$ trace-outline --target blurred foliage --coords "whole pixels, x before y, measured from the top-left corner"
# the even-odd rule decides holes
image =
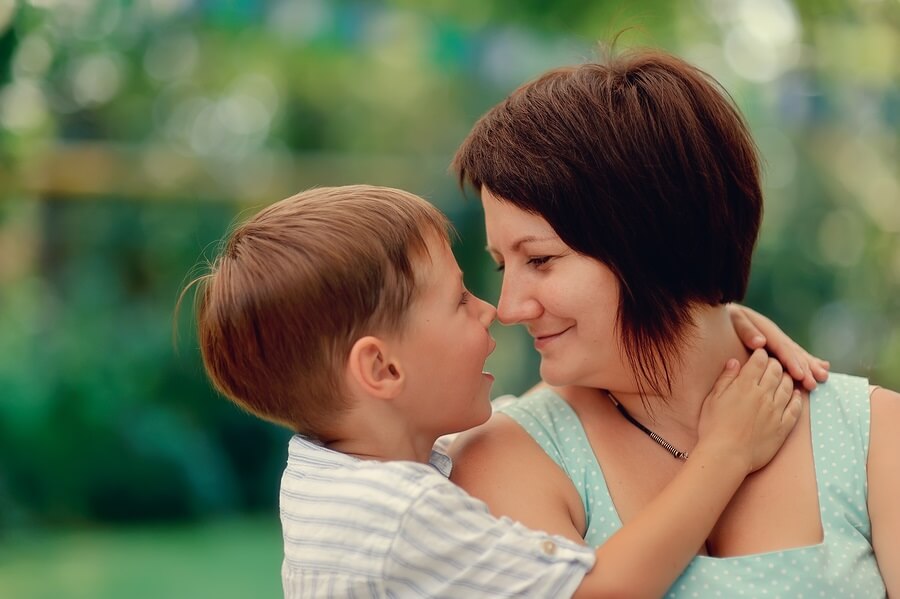
[[[281,596],[280,565],[282,554],[280,526],[276,518],[247,518],[239,520],[224,519],[216,522],[189,526],[122,527],[46,535],[39,534],[15,539],[16,543],[0,548],[0,589],[5,597],[17,599],[51,599],[63,597],[70,599],[154,599],[179,597],[228,599],[273,598]]]
[[[657,44],[707,68],[734,95],[755,133],[766,163],[767,211],[748,301],[840,370],[868,375],[884,385],[900,389],[900,156],[900,4],[886,0],[700,0],[682,3],[658,2],[412,0],[350,1],[32,0],[0,4],[0,388],[0,529],[106,522],[189,519],[263,509],[273,514],[287,433],[245,415],[211,392],[200,367],[188,312],[182,315],[180,353],[172,350],[172,309],[179,290],[239,214],[314,184],[369,182],[406,187],[431,199],[450,214],[462,234],[458,252],[472,290],[496,300],[499,278],[487,264],[478,202],[464,201],[446,170],[454,149],[480,114],[523,81],[552,66],[589,59],[621,29],[620,47]],[[521,391],[536,378],[536,358],[519,330],[500,329],[494,363],[497,393]]]
[[[156,204],[104,199],[69,201],[53,198],[30,204],[37,233],[33,262],[35,270],[4,291],[4,345],[12,342],[20,347],[3,361],[2,441],[5,451],[0,473],[13,505],[0,505],[0,513],[52,522],[183,518],[217,511],[275,506],[276,491],[269,484],[276,472],[259,466],[272,458],[270,448],[285,436],[241,414],[210,394],[195,356],[172,354],[172,297],[200,248],[223,235],[233,212],[228,205]]]

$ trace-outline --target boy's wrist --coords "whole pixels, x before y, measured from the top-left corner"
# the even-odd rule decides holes
[[[711,439],[701,439],[690,454],[689,461],[699,462],[702,466],[715,469],[720,475],[733,474],[743,479],[753,471],[751,454],[743,444],[735,443],[733,439],[719,442]]]

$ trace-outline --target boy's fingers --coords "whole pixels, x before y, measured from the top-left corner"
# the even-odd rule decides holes
[[[815,389],[817,383],[812,370],[812,362],[811,357],[801,348],[797,345],[797,359],[800,364],[802,375],[799,377],[791,373],[792,377],[805,389],[809,391]]]
[[[809,371],[801,382],[802,386],[808,391],[811,391],[815,389],[817,385],[817,382],[811,371]]]
[[[809,375],[807,369],[803,364],[802,360],[795,351],[791,351],[785,350],[784,364],[794,380],[805,382]],[[780,359],[781,357],[776,351],[776,356]]]
[[[776,358],[768,358],[765,371],[759,382],[760,385],[772,386],[774,388],[780,381],[784,371],[781,363]]]
[[[809,374],[808,368],[804,366],[805,362],[802,356],[805,352],[796,344],[792,342],[781,342],[776,340],[769,343],[768,348],[773,356],[778,359],[794,379],[798,381],[804,381]]]
[[[790,430],[796,425],[802,412],[802,404],[800,392],[795,390],[790,397],[790,399],[782,415],[782,424]]]
[[[721,395],[730,385],[738,375],[740,371],[740,365],[737,359],[732,358],[727,361],[722,372],[716,381],[710,393],[710,397],[715,397]]]
[[[768,356],[764,349],[757,349],[751,354],[750,358],[744,365],[740,373],[743,379],[749,379],[757,384],[764,374],[767,366]]]
[[[828,369],[830,368],[830,364],[826,361],[815,358],[811,360],[811,365],[812,373],[816,381],[820,383],[826,381],[828,377]]]
[[[733,326],[740,340],[748,349],[758,349],[764,347],[766,343],[766,339],[758,327],[755,326],[744,311],[740,309],[730,311],[730,314]]]
[[[773,397],[776,407],[782,410],[786,408],[787,404],[791,399],[794,391],[794,380],[786,373],[784,373],[779,384],[774,391]]]

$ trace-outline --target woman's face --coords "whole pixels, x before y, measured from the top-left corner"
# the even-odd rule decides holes
[[[633,380],[621,350],[617,316],[619,297],[619,284],[613,273],[601,262],[577,253],[563,242],[546,220],[537,215],[528,213],[507,202],[497,199],[486,187],[480,192],[485,214],[488,250],[503,272],[502,288],[498,304],[498,319],[504,324],[523,324],[534,339],[534,344],[541,357],[541,375],[544,381],[555,386],[572,385],[618,389],[631,388]]]

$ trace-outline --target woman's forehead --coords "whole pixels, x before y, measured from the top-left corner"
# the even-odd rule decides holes
[[[520,246],[526,243],[546,241],[559,241],[560,237],[549,223],[540,215],[525,211],[508,201],[497,199],[491,196],[482,200],[485,211],[485,223],[488,235],[488,244],[501,243],[505,246]]]

